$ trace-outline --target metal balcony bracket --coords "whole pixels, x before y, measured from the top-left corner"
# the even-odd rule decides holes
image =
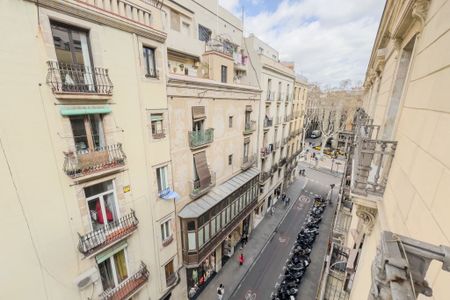
[[[377,254],[372,265],[372,284],[369,296],[369,300],[410,300],[417,299],[418,295],[422,294],[429,297],[432,296],[432,290],[425,278],[427,271],[432,260],[436,260],[443,263],[442,270],[450,272],[450,247],[441,245],[437,246],[393,233],[388,231],[382,231],[380,244],[377,248]]]

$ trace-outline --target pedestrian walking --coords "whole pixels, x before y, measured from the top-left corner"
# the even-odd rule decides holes
[[[224,286],[225,285],[221,284],[220,285],[217,289],[218,300],[222,300],[222,299],[224,295]]]
[[[239,262],[240,266],[242,266],[244,262],[244,256],[242,252],[239,257]]]

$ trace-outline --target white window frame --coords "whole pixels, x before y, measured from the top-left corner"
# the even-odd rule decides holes
[[[156,178],[157,182],[158,192],[160,192],[167,188],[169,188],[168,175],[168,165],[163,165],[165,166],[157,167],[156,170]],[[164,172],[162,172],[160,171],[164,170]],[[158,178],[159,176],[159,180]]]
[[[167,240],[171,237],[172,237],[171,223],[171,219],[168,219],[160,224],[161,228],[161,237],[163,242]]]
[[[104,224],[102,225],[107,226],[105,225],[109,224],[106,216],[105,203],[104,196],[111,193],[112,192],[114,199],[114,205],[116,209],[117,219],[119,220],[121,216],[120,215],[120,211],[117,199],[116,189],[115,182],[112,178],[111,180],[108,180],[94,184],[94,185],[98,184],[109,181],[112,181],[112,189],[89,197],[86,197],[86,201],[88,212],[88,214],[90,214],[89,207],[89,201],[94,199],[99,198],[100,203],[102,212],[102,215],[105,216]],[[91,230],[92,231],[94,231],[94,229],[91,218],[89,215],[89,222]],[[90,186],[87,186],[83,188],[83,192],[85,188]]]
[[[130,271],[129,264],[128,260],[127,247],[113,254],[106,259],[105,260],[105,261],[109,261],[111,268],[113,272],[114,287],[116,287],[119,285],[116,267],[113,257],[113,256],[121,251],[124,251],[125,259],[125,263],[127,271],[127,278],[131,277],[130,276]],[[97,269],[99,264],[97,262]]]

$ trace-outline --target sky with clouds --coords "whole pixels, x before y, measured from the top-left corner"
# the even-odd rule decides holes
[[[363,80],[385,1],[381,0],[218,0],[221,5],[231,11],[237,16],[241,18],[243,8],[245,13],[244,26],[244,34],[253,33],[261,39],[279,51],[281,60],[294,61],[296,65],[296,72],[308,78],[309,82],[319,82],[322,86],[337,87],[342,80],[350,79],[355,84]]]

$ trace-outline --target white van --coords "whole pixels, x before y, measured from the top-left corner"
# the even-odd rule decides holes
[[[314,138],[314,139],[319,137],[321,136],[321,132],[319,130],[315,130],[310,134],[310,138]]]

